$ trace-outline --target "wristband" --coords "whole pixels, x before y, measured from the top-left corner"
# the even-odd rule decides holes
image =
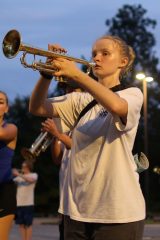
[[[39,71],[41,76],[45,78],[45,79],[52,80],[53,76],[54,75],[46,73],[43,71]]]

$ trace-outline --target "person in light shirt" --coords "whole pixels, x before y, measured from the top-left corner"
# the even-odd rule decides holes
[[[63,187],[65,180],[65,169],[67,169],[67,163],[69,159],[70,152],[71,146],[71,141],[72,143],[71,136],[70,138],[71,133],[62,133],[59,128],[60,124],[59,119],[49,119],[49,118],[42,122],[42,129],[47,132],[53,136],[53,139],[51,145],[51,153],[52,159],[55,165],[60,166],[59,182],[60,186],[60,195],[63,191]],[[65,90],[65,93],[77,92],[81,92],[83,90],[76,87],[78,86],[70,86],[65,83],[58,83],[58,84],[61,88]],[[64,227],[63,214],[59,214],[59,238],[60,240],[64,240]],[[60,198],[61,200],[61,195]]]
[[[33,115],[51,118],[58,116],[61,120],[63,132],[72,131],[72,136],[71,153],[65,173],[65,180],[61,196],[60,203],[59,212],[64,215],[64,240],[142,240],[144,225],[144,220],[146,215],[145,202],[139,182],[139,176],[132,151],[139,122],[141,109],[143,102],[143,95],[140,89],[136,87],[123,87],[121,82],[123,77],[130,71],[135,58],[135,54],[132,48],[119,37],[106,35],[97,39],[92,46],[92,59],[95,64],[92,69],[97,81],[82,71],[75,62],[62,57],[54,58],[49,61],[55,70],[52,75],[48,75],[43,71],[30,97],[29,110]],[[67,94],[62,98],[56,97],[52,99],[47,98],[48,90],[53,76],[58,77],[63,76],[79,85],[85,91],[80,93],[74,93]],[[96,102],[80,120],[77,125],[76,122],[81,111],[93,101]],[[49,50],[54,50],[55,46],[49,44]]]
[[[32,234],[32,226],[34,214],[34,192],[36,184],[38,177],[37,173],[33,172],[33,166],[32,162],[27,161],[23,161],[21,171],[16,170],[18,169],[13,169],[13,175],[15,176],[14,181],[16,182],[17,186],[17,208],[15,220],[15,223],[19,225],[19,228],[21,236],[23,240],[31,240]]]

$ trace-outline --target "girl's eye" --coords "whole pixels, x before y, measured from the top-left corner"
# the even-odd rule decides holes
[[[103,52],[104,57],[105,56],[109,55],[109,52]]]

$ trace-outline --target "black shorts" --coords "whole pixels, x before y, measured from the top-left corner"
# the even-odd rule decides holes
[[[27,227],[31,226],[33,221],[34,207],[35,206],[19,206],[21,207],[17,207],[15,219],[15,223],[19,225],[23,225]]]
[[[69,216],[64,216],[64,239],[67,240],[89,240],[87,239],[97,240],[141,240],[143,239],[144,221],[144,220],[134,222],[126,223],[109,224],[101,223],[90,223],[77,221],[72,219],[71,220]]]
[[[11,214],[15,214],[16,208],[16,184],[12,181],[5,183],[1,183],[0,186],[0,217],[3,217]]]

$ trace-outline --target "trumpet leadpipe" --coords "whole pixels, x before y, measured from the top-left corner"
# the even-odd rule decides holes
[[[30,45],[26,44],[21,41],[21,36],[19,32],[17,30],[13,29],[14,30],[10,30],[5,36],[3,40],[2,47],[4,55],[8,58],[13,58],[21,51],[31,54],[36,55],[53,58],[62,58],[70,60],[87,66],[89,67],[93,67],[95,64],[96,63],[85,61],[87,60],[77,58],[70,56],[47,50],[45,50],[41,48],[34,47]]]

